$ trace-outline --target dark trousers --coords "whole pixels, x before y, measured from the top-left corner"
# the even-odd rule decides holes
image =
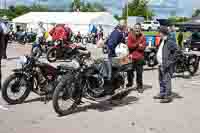
[[[4,35],[3,37],[4,39],[3,52],[3,58],[7,58],[7,52],[6,54],[7,50],[7,49],[9,37],[8,35]]]
[[[171,94],[172,87],[171,82],[173,70],[173,66],[170,67],[170,68],[165,71],[163,71],[163,70],[160,66],[159,69],[159,76],[160,90],[160,95],[163,96],[170,96]]]
[[[128,83],[131,84],[133,84],[134,76],[134,70],[136,73],[136,79],[137,87],[143,87],[143,65],[135,63],[133,65],[133,69],[132,70],[127,72],[128,79]]]
[[[1,66],[1,57],[0,60],[0,89],[1,91],[2,83],[2,79],[1,81],[2,77]]]

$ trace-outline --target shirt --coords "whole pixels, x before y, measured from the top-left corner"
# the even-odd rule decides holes
[[[165,37],[163,38],[158,50],[157,55],[157,60],[159,65],[162,65],[163,59],[162,61],[163,53],[163,49],[165,42],[166,39],[167,41],[167,37]]]
[[[3,34],[8,34],[9,31],[8,28],[5,23],[0,23],[0,25],[3,31]]]

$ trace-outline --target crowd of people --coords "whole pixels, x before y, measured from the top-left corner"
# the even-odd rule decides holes
[[[115,48],[121,43],[126,44],[126,38],[128,38],[127,45],[129,52],[129,57],[133,63],[133,67],[131,71],[127,72],[128,78],[128,83],[125,87],[132,87],[134,83],[134,72],[136,72],[136,83],[137,89],[139,93],[143,93],[144,89],[143,84],[143,75],[144,57],[144,53],[146,46],[146,41],[144,33],[142,31],[141,26],[139,23],[130,28],[129,32],[124,22],[120,22],[120,23],[113,31],[109,36],[107,41],[105,42],[108,47],[108,61],[109,71],[108,82],[111,78],[112,72],[112,58],[116,57]],[[176,39],[176,34],[174,30],[167,27],[161,27],[159,33],[160,40],[159,41],[159,46],[157,54],[157,60],[159,64],[159,71],[160,93],[153,99],[160,99],[162,103],[168,103],[172,101],[171,94],[171,81],[172,75],[174,71],[174,64],[173,66],[176,50],[177,50]],[[58,24],[48,33],[52,38],[52,40],[57,40],[61,39],[67,42],[69,42],[71,38],[72,34],[72,30],[68,25],[64,24]],[[6,51],[8,40],[8,34],[7,21],[2,19],[0,22],[0,63],[2,58],[5,59],[7,58]],[[44,27],[42,23],[38,23],[36,42],[34,43],[39,43],[39,40],[44,37],[46,32]],[[92,34],[97,35],[97,28],[93,27],[92,26],[91,31]],[[101,25],[99,28],[102,37],[103,35],[103,29]],[[179,43],[181,43],[181,35]],[[1,71],[0,76],[1,78]]]
[[[168,103],[172,101],[172,96],[171,98],[172,93],[171,86],[171,81],[174,70],[175,56],[177,50],[176,37],[174,30],[171,30],[167,27],[161,27],[159,33],[160,39],[159,46],[157,54],[157,60],[159,64],[159,71],[158,69],[159,77],[160,89],[160,93],[153,98],[156,99],[160,99],[161,104],[162,103]],[[127,72],[128,78],[128,83],[125,87],[132,87],[133,85],[134,76],[134,72],[136,72],[136,89],[137,89],[139,93],[143,93],[144,89],[143,84],[143,73],[144,57],[144,53],[146,46],[146,42],[144,34],[142,32],[141,26],[138,22],[134,27],[130,28],[130,30],[128,33],[128,41],[127,45],[129,50],[129,58],[132,60],[133,64],[133,68],[131,71]],[[120,43],[124,43],[124,40],[126,36],[124,36],[127,30],[126,26],[124,24],[120,24],[111,34],[109,37],[107,45],[108,45],[109,51],[108,57],[111,62],[111,58],[115,57],[115,49]]]

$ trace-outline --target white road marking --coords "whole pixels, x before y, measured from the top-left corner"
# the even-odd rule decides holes
[[[0,110],[8,111],[8,108],[4,107],[5,106],[0,105]]]

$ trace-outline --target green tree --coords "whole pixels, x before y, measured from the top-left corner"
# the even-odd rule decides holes
[[[128,7],[128,16],[141,16],[146,18],[147,19],[151,19],[154,15],[153,11],[148,7],[148,4],[149,0],[131,0],[133,1],[129,2]],[[126,5],[122,12],[123,18],[127,18],[127,5]]]
[[[199,9],[195,10],[195,11],[192,16],[195,17],[200,16],[200,9]]]
[[[79,9],[79,11],[84,12],[100,12],[105,11],[107,10],[103,7],[104,6],[99,3],[98,2],[92,3],[87,2],[87,3],[82,2],[79,0],[74,0],[70,6],[70,11],[77,11],[75,10]]]

